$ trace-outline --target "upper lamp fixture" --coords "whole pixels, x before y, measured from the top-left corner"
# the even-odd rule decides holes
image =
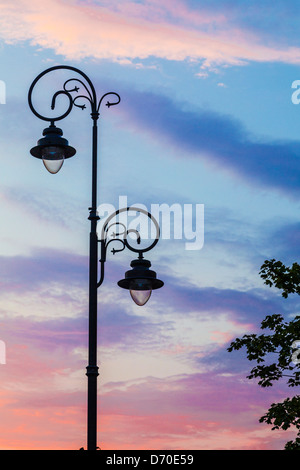
[[[31,155],[37,158],[42,159],[44,164],[46,168],[51,174],[55,174],[59,171],[62,166],[65,159],[71,157],[75,155],[76,151],[73,147],[69,146],[68,141],[62,137],[63,133],[61,129],[52,124],[47,128],[43,130],[43,137],[37,142],[37,146],[33,147],[30,151]]]
[[[130,265],[133,268],[125,273],[125,279],[120,280],[117,284],[121,287],[129,290],[132,298],[137,305],[141,306],[146,304],[150,297],[153,290],[160,288],[164,285],[163,281],[156,278],[156,272],[149,269],[151,265],[150,261],[140,258],[132,261]]]

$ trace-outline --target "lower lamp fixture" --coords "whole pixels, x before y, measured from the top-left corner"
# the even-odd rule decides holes
[[[137,305],[141,306],[146,304],[150,297],[153,290],[160,288],[164,285],[163,281],[156,278],[156,272],[149,269],[151,266],[151,262],[142,258],[137,259],[132,261],[130,265],[133,268],[125,273],[125,278],[119,281],[118,284],[121,287],[130,290],[131,297]]]

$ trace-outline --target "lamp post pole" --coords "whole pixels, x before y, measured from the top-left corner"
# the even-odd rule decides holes
[[[87,450],[97,450],[97,379],[98,375],[97,356],[97,292],[104,279],[104,264],[106,260],[107,248],[111,242],[118,241],[124,246],[120,249],[112,249],[113,254],[122,251],[126,248],[138,254],[138,259],[131,262],[133,269],[126,272],[124,279],[118,282],[119,286],[129,290],[134,301],[139,305],[144,305],[149,298],[153,289],[157,289],[163,286],[163,282],[156,278],[156,272],[149,270],[151,263],[143,258],[143,253],[153,248],[159,240],[159,227],[157,221],[145,210],[133,207],[128,207],[117,211],[109,216],[102,229],[100,241],[97,232],[97,223],[99,219],[97,212],[97,173],[98,143],[98,122],[101,105],[105,97],[112,95],[117,99],[113,102],[107,102],[105,106],[109,107],[120,103],[120,96],[114,92],[105,93],[98,102],[94,86],[87,75],[80,70],[71,66],[60,65],[52,67],[39,74],[32,83],[28,95],[28,101],[31,111],[39,118],[50,123],[50,126],[43,131],[43,138],[39,140],[37,146],[31,149],[31,155],[41,159],[50,173],[57,173],[63,164],[64,159],[71,157],[76,153],[75,149],[69,146],[68,141],[62,137],[62,131],[55,126],[55,122],[62,120],[70,113],[74,106],[85,110],[86,105],[78,104],[78,100],[88,100],[91,107],[91,117],[93,122],[92,133],[92,201],[89,209],[90,231],[89,264],[89,318],[88,365],[86,369],[88,380],[87,419]],[[66,112],[56,117],[47,117],[40,114],[32,104],[32,95],[35,85],[42,77],[50,72],[63,69],[79,74],[81,78],[71,78],[64,83],[63,88],[53,95],[51,107],[54,111],[57,97],[62,94],[69,98],[69,105]],[[123,223],[117,222],[109,224],[113,218],[117,217],[119,213],[125,211],[137,211],[143,213],[150,218],[156,229],[156,234],[154,242],[144,249],[133,247],[127,236],[131,232],[135,232],[137,244],[140,244],[140,236],[138,231],[132,229],[128,230]],[[112,226],[121,226],[121,232],[113,234],[109,240],[109,232]],[[72,93],[78,93],[80,88],[84,88],[84,94],[73,97]],[[101,243],[101,259],[98,258],[98,243]],[[101,265],[100,278],[98,282],[98,261]],[[70,82],[75,82],[76,86],[70,87]]]
[[[98,136],[97,121],[100,115],[96,113],[92,116],[93,122],[92,151],[92,205],[90,209],[89,219],[91,224],[90,233],[89,275],[89,350],[87,371],[86,374],[88,378],[88,405],[87,428],[87,446],[88,450],[97,450],[97,378],[98,374],[97,357],[97,308],[98,254],[97,222],[99,218],[97,214],[97,140]]]

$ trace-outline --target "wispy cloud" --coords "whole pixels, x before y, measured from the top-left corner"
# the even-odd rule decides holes
[[[202,67],[207,68],[217,65],[243,65],[246,61],[300,63],[300,49],[296,47],[267,46],[258,35],[237,26],[229,28],[221,26],[225,23],[226,13],[220,12],[216,15],[209,11],[190,9],[181,1],[171,2],[167,1],[159,5],[157,1],[148,1],[145,5],[132,2],[113,3],[101,2],[82,2],[55,0],[49,0],[46,10],[42,4],[36,0],[30,2],[19,0],[13,3],[6,0],[1,4],[0,36],[8,43],[27,41],[34,45],[54,49],[57,54],[61,54],[71,60],[93,57],[99,59],[121,60],[138,58],[144,59],[152,56],[169,60],[181,61],[190,59],[201,61]]]
[[[100,341],[102,381],[101,396],[102,448],[135,448],[137,441],[139,448],[158,448],[231,449],[266,448],[274,446],[282,447],[282,436],[279,443],[271,439],[270,430],[263,430],[257,421],[270,398],[261,395],[257,389],[243,383],[236,372],[241,370],[241,362],[235,367],[231,367],[234,360],[221,362],[221,355],[226,353],[225,346],[234,333],[244,330],[270,310],[279,306],[278,300],[256,292],[242,292],[177,284],[174,278],[169,277],[160,297],[143,316],[130,309],[131,304],[114,293],[114,304],[110,302],[111,293],[108,285],[101,291],[101,318]],[[7,279],[0,293],[2,305],[1,339],[8,341],[8,362],[2,375],[5,385],[2,390],[3,410],[2,414],[12,426],[6,425],[15,447],[26,446],[30,448],[59,448],[61,439],[65,448],[84,445],[84,429],[85,377],[87,334],[87,306],[82,287],[86,273],[86,258],[53,250],[46,254],[39,250],[30,257],[1,257],[2,280]],[[21,287],[22,308],[19,312],[17,304],[11,315],[4,314],[7,291],[14,298],[20,294]],[[114,364],[114,377],[132,377],[117,383],[108,381],[112,351],[118,358]],[[18,444],[14,426],[23,425],[26,414],[31,425],[23,428],[22,444]],[[30,301],[26,310],[26,295],[36,292],[35,302],[43,312],[37,317]],[[15,383],[21,355],[22,353],[22,377],[16,391],[10,391],[10,385]],[[37,436],[48,422],[48,442]],[[75,426],[67,443],[64,432],[73,421]],[[107,279],[115,278],[118,268],[111,264]],[[174,374],[173,362],[186,373]],[[204,368],[214,368],[215,372],[196,372]],[[62,286],[57,300],[56,282]],[[46,296],[43,289],[46,283],[49,287]],[[1,445],[9,448],[4,438]],[[75,288],[70,290],[71,278]],[[280,390],[272,396],[279,398]],[[224,324],[224,313],[228,318]],[[155,371],[155,377],[149,375]]]
[[[274,443],[271,429],[257,422],[269,400],[276,399],[283,395],[281,391],[274,391],[266,397],[255,385],[241,380],[239,376],[233,374],[223,375],[206,373],[178,375],[162,379],[150,377],[134,382],[109,384],[103,389],[102,406],[105,411],[102,418],[105,422],[103,438],[103,449],[112,449],[115,444],[120,449],[133,449],[137,442],[140,449],[207,449],[247,450],[272,448],[276,443],[279,448],[287,437],[284,433],[276,436],[279,442]],[[130,432],[126,432],[129,424]]]
[[[71,280],[76,283],[82,285],[84,282],[84,276],[88,266],[87,259],[83,256],[48,249],[47,251],[43,250],[38,250],[33,254],[26,256],[1,256],[1,264],[0,273],[2,280],[1,292],[7,292],[9,287],[13,290],[18,290],[21,285],[23,290],[33,290],[45,283],[48,283],[54,280],[63,283]]]
[[[300,252],[299,242],[300,238],[300,224],[297,222],[293,223],[287,223],[275,229],[270,237],[271,244],[272,244],[274,248],[274,253],[273,257],[278,257],[278,259],[284,259],[285,264],[292,263],[299,260]]]
[[[121,111],[127,113],[135,126],[151,135],[160,136],[162,142],[164,141],[173,146],[184,150],[184,157],[198,158],[208,162],[213,162],[217,164],[219,169],[241,177],[250,184],[280,190],[287,194],[295,196],[299,195],[300,165],[300,146],[298,142],[288,141],[266,141],[249,136],[247,131],[240,122],[229,115],[223,115],[216,112],[203,110],[193,111],[183,110],[179,104],[166,97],[152,93],[138,93],[132,94],[128,92]]]

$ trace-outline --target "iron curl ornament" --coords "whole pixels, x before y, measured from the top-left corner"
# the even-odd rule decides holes
[[[106,106],[108,107],[120,104],[121,99],[118,93],[114,92],[110,92],[106,93],[98,100],[95,88],[88,76],[83,72],[75,67],[64,65],[59,65],[47,69],[38,75],[32,83],[29,89],[28,96],[28,102],[31,110],[39,119],[50,122],[52,124],[65,118],[69,115],[72,110],[73,106],[81,108],[82,110],[86,108],[86,105],[80,105],[75,102],[79,99],[85,99],[90,103],[91,109],[91,114],[93,119],[97,119],[99,117],[100,109],[104,99],[110,95],[116,96],[117,100],[112,102],[107,101]],[[56,71],[57,70],[68,70],[77,73],[85,80],[85,82],[78,78],[72,78],[65,81],[62,89],[56,92],[53,96],[51,104],[51,110],[55,109],[56,100],[59,95],[67,96],[69,103],[67,110],[62,114],[55,117],[50,117],[44,116],[37,111],[33,105],[32,98],[33,90],[39,80],[49,73]],[[72,93],[78,93],[80,89],[81,86],[86,91],[87,95],[80,95],[73,97]],[[69,88],[66,86],[71,82],[75,82],[76,86]]]
[[[48,127],[43,130],[43,136],[30,151],[31,155],[42,160],[48,171],[53,174],[59,171],[65,159],[75,156],[76,151],[63,136],[62,129],[56,127],[55,123],[61,121],[69,115],[74,107],[84,110],[89,104],[93,123],[92,130],[92,163],[91,206],[89,210],[90,231],[89,238],[89,290],[88,365],[85,370],[88,378],[87,417],[87,450],[97,450],[97,378],[98,374],[97,357],[97,292],[104,279],[104,268],[108,246],[117,241],[122,248],[112,248],[113,255],[127,248],[139,257],[131,262],[131,269],[125,273],[125,278],[118,282],[119,286],[130,291],[131,296],[137,305],[144,305],[148,300],[153,290],[162,287],[164,283],[157,278],[155,272],[150,270],[151,262],[143,258],[144,253],[149,251],[157,244],[159,237],[159,227],[157,221],[145,210],[135,207],[120,209],[108,217],[103,226],[100,239],[98,239],[97,226],[99,219],[97,211],[97,173],[98,151],[98,121],[103,103],[109,108],[119,104],[121,99],[118,93],[108,92],[98,98],[93,84],[87,75],[77,68],[65,65],[59,65],[47,69],[38,75],[31,84],[28,94],[28,103],[31,110],[36,117],[48,123]],[[50,107],[55,112],[60,97],[67,97],[67,105],[65,110],[56,116],[46,116],[37,111],[33,104],[33,92],[38,82],[46,75],[60,70],[76,73],[76,78],[72,77],[65,81],[62,87],[52,95]],[[143,249],[141,246],[141,235],[138,230],[126,227],[124,223],[113,219],[124,212],[134,211],[142,213],[150,219],[155,228],[155,240]],[[128,238],[133,234],[136,240],[136,247]],[[98,246],[100,242],[101,255],[99,260],[98,253]],[[110,231],[114,228],[114,232],[110,236]]]
[[[31,149],[31,154],[37,158],[42,160],[46,168],[50,173],[55,174],[60,170],[65,160],[75,155],[76,151],[73,147],[69,146],[68,140],[62,137],[63,133],[61,129],[55,126],[55,122],[65,119],[71,112],[74,107],[86,109],[86,103],[80,105],[77,100],[85,100],[90,103],[91,117],[94,123],[93,130],[93,151],[97,152],[97,123],[100,113],[100,109],[105,98],[109,96],[114,96],[115,100],[105,102],[108,108],[119,104],[121,99],[118,93],[112,92],[105,93],[99,100],[96,91],[92,82],[86,74],[80,70],[74,67],[65,65],[59,65],[47,69],[38,75],[32,83],[29,89],[28,96],[28,101],[31,111],[40,119],[51,124],[43,130],[43,137],[38,141],[37,146]],[[56,116],[46,116],[38,112],[33,103],[33,92],[35,87],[40,80],[47,75],[58,70],[73,71],[82,78],[70,78],[64,82],[62,88],[53,94],[50,107],[53,111],[56,106],[57,98],[62,95],[68,97],[68,105],[66,111]],[[78,93],[82,88],[85,93],[73,96],[74,93]],[[94,163],[97,158],[94,156]]]
[[[137,305],[144,305],[149,299],[153,290],[160,288],[164,285],[163,281],[157,279],[155,271],[149,269],[151,265],[150,261],[144,259],[144,253],[152,250],[159,240],[160,234],[160,229],[157,220],[147,211],[137,207],[132,206],[120,209],[108,216],[101,230],[101,237],[99,241],[101,245],[101,256],[100,260],[101,270],[100,279],[97,285],[100,286],[104,279],[104,264],[106,260],[108,246],[112,243],[117,242],[121,243],[122,248],[117,249],[113,248],[111,251],[113,255],[124,250],[126,248],[133,252],[138,254],[138,259],[131,262],[131,266],[133,269],[125,273],[125,279],[118,282],[118,285],[130,291],[131,296]],[[125,223],[117,221],[111,222],[122,212],[128,213],[131,212],[144,214],[151,222],[155,229],[155,235],[154,240],[144,248],[139,248],[133,245],[128,238],[129,234],[133,233],[136,238],[136,245],[141,245],[141,236],[138,230],[126,227]],[[115,231],[109,237],[110,229],[122,228],[121,230]]]

